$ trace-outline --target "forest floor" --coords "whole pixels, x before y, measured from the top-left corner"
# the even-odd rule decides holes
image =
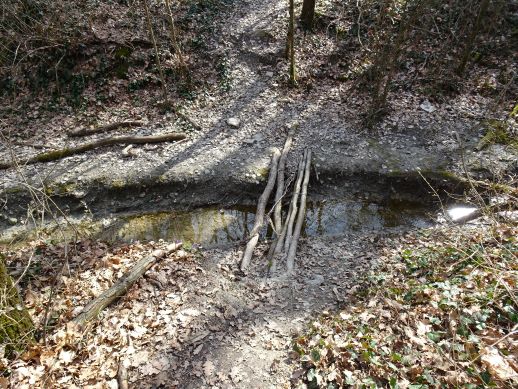
[[[146,124],[138,128],[109,133],[146,135],[185,130],[189,139],[180,143],[135,146],[133,156],[123,156],[122,147],[114,146],[48,163],[20,167],[3,172],[0,185],[8,200],[0,221],[0,228],[22,223],[26,205],[16,190],[28,183],[76,200],[70,212],[89,210],[99,217],[129,208],[145,211],[162,207],[222,204],[231,194],[254,193],[263,183],[273,147],[282,147],[289,127],[297,129],[288,169],[292,173],[303,148],[312,147],[316,172],[331,180],[334,175],[352,176],[412,177],[414,183],[421,172],[445,178],[463,173],[462,148],[470,171],[500,175],[516,169],[516,150],[496,143],[478,152],[474,149],[486,131],[479,124],[487,115],[493,99],[463,92],[451,99],[432,103],[411,88],[391,97],[391,111],[374,130],[364,130],[360,120],[368,102],[364,94],[349,93],[350,85],[313,72],[304,64],[314,48],[331,47],[332,37],[301,35],[300,72],[307,75],[299,89],[287,88],[287,62],[282,58],[285,32],[284,3],[268,0],[258,7],[256,2],[244,1],[232,7],[232,24],[222,16],[212,41],[206,42],[208,56],[225,58],[225,78],[228,90],[215,83],[193,100],[185,102],[180,109],[201,127],[197,130],[174,115],[149,105],[159,97],[159,88],[129,94],[112,82],[109,99],[77,114],[51,114],[36,104],[32,109],[2,118],[2,132],[12,135],[10,139],[60,148],[82,142],[65,135],[73,129],[124,120],[143,120]],[[123,366],[129,370],[130,387],[199,388],[287,388],[302,379],[310,380],[291,351],[293,339],[303,335],[309,323],[324,312],[324,318],[349,305],[367,273],[381,263],[400,254],[402,236],[363,232],[334,238],[312,237],[304,240],[297,257],[296,274],[292,277],[265,278],[265,264],[256,258],[250,274],[243,278],[236,270],[241,248],[187,250],[171,255],[150,270],[119,303],[108,308],[91,333],[78,337],[66,324],[90,298],[105,289],[139,258],[165,242],[108,247],[100,242],[85,240],[67,254],[67,268],[61,273],[59,293],[53,297],[55,333],[47,334],[47,345],[40,344],[14,363],[1,362],[11,370],[11,383],[17,387],[98,387],[117,388],[117,372]],[[26,302],[37,324],[48,318],[44,307],[48,299],[50,274],[61,267],[69,248],[38,242],[36,257],[31,257],[33,247],[10,254],[9,265],[23,267],[30,258],[41,270],[27,284]],[[37,152],[30,147],[12,145],[0,150],[0,160],[10,160],[13,149],[19,161]],[[239,119],[239,125],[229,125],[229,118]],[[328,57],[317,57],[312,63],[325,62]],[[256,250],[259,256],[266,248],[264,244]],[[312,348],[300,340],[300,349]],[[505,118],[507,106],[498,114]],[[95,91],[87,91],[95,102]],[[106,134],[88,137],[92,141]],[[464,144],[459,145],[456,132]]]

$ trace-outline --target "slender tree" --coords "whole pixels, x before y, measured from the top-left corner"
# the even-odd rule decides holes
[[[158,47],[153,28],[148,4],[147,0],[143,0],[143,3],[145,11],[147,24],[148,28],[153,44],[158,68],[161,81],[162,91],[164,100],[167,105],[168,102],[167,88],[166,86],[165,79],[160,59]]]
[[[165,0],[165,2],[168,12],[170,24],[170,30],[171,40],[176,54],[180,65],[180,69],[181,75],[185,77],[189,80],[188,69],[183,56],[181,48],[179,42],[173,15],[171,7],[170,0]]]
[[[316,0],[304,0],[300,17],[301,23],[304,28],[308,30],[310,30],[313,28],[315,11]]]
[[[289,24],[288,28],[287,51],[290,63],[289,74],[289,79],[292,86],[296,85],[296,74],[295,51],[295,46],[294,39],[295,31],[294,8],[294,0],[289,0]]]

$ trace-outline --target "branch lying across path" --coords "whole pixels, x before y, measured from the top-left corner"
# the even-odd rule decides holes
[[[77,316],[71,321],[81,327],[97,317],[101,311],[126,293],[133,284],[137,280],[154,264],[161,258],[181,247],[181,243],[169,245],[166,250],[155,250],[151,255],[140,260],[110,288],[89,303],[78,316]]]
[[[121,122],[117,122],[97,127],[93,128],[81,128],[75,131],[71,131],[68,135],[72,137],[86,136],[103,132],[113,131],[120,128],[128,128],[140,126],[144,124],[142,121],[123,121]]]
[[[279,159],[281,154],[279,150],[275,148],[272,158],[268,180],[265,188],[259,199],[253,228],[250,234],[250,238],[242,258],[240,267],[243,272],[248,268],[254,249],[258,243],[260,230],[264,223],[264,217],[266,205],[275,184]]]
[[[306,213],[306,208],[307,190],[309,181],[311,161],[311,150],[308,150],[306,158],[306,162],[304,180],[302,186],[302,190],[299,211],[295,228],[288,252],[287,257],[287,268],[288,274],[292,274],[294,267],[294,261],[299,239]]]
[[[187,135],[183,133],[170,133],[166,134],[149,136],[130,136],[110,137],[97,140],[92,142],[86,143],[73,147],[50,151],[39,154],[23,162],[18,163],[14,162],[8,162],[0,163],[0,170],[9,168],[18,165],[34,164],[40,162],[47,162],[54,161],[73,155],[92,150],[100,147],[118,144],[135,144],[158,143],[172,141],[176,141],[186,139]]]

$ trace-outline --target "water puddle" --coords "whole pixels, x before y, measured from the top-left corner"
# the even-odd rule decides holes
[[[187,212],[163,212],[123,217],[116,219],[102,230],[96,237],[104,240],[129,242],[138,240],[145,241],[162,239],[167,240],[177,240],[209,246],[239,241],[246,238],[254,223],[255,207],[240,207],[221,209],[213,207],[201,208]],[[369,230],[382,230],[396,227],[421,228],[431,225],[430,209],[421,204],[407,201],[392,201],[384,205],[354,201],[336,200],[330,200],[309,203],[303,232],[303,236],[332,236]],[[262,235],[271,236],[273,231],[269,227]]]
[[[222,245],[246,239],[253,226],[255,217],[255,207],[234,206],[230,208],[204,207],[189,211],[173,211],[131,215],[118,215],[103,219],[82,219],[74,221],[73,228],[64,224],[60,226],[50,225],[38,230],[39,235],[52,240],[64,240],[87,236],[93,238],[111,242],[155,241],[162,239],[170,241],[179,240],[208,247]],[[429,226],[433,223],[433,216],[429,206],[416,202],[393,200],[382,204],[367,201],[336,199],[333,200],[312,201],[308,203],[306,218],[302,233],[304,237],[319,236],[336,236],[354,232],[369,231],[384,231],[395,228],[421,228]],[[20,225],[0,232],[0,243],[28,241],[37,238],[35,230]],[[263,232],[263,237],[271,237],[273,233],[270,227]]]

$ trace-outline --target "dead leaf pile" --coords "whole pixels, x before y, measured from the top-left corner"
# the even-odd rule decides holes
[[[508,388],[518,384],[518,306],[516,298],[518,282],[518,229],[498,225],[491,231],[480,228],[467,230],[468,236],[446,230],[438,230],[406,236],[401,242],[401,247],[383,259],[382,267],[371,273],[355,294],[356,302],[338,315],[325,314],[312,323],[310,331],[293,342],[294,355],[300,360],[300,368],[293,373],[292,380],[296,387],[338,388],[347,385],[370,387],[411,388],[446,387],[493,387]]]

